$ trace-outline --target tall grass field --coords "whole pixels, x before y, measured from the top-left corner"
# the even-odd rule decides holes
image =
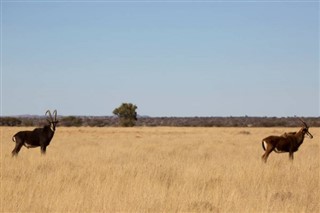
[[[187,128],[161,127],[107,128],[74,128],[58,127],[45,156],[41,155],[40,148],[28,149],[23,147],[17,157],[11,158],[11,152],[15,145],[11,138],[17,131],[34,129],[23,127],[1,127],[0,161],[1,165],[1,189],[0,193],[1,205],[1,212],[122,212],[315,212],[320,212],[319,201],[319,146],[320,128],[310,128],[309,131],[314,135],[313,139],[306,138],[299,151],[294,154],[294,161],[290,163],[288,154],[271,153],[266,164],[262,163],[261,157],[264,152],[261,145],[262,139],[270,135],[279,135],[285,132],[298,131],[299,128]]]

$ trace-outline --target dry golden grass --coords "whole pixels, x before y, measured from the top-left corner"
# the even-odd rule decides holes
[[[10,156],[15,144],[10,140],[15,132],[29,128],[13,128],[1,127],[1,212],[146,212],[319,212],[319,128],[310,128],[310,132],[315,136],[313,140],[306,138],[291,164],[288,159],[288,154],[271,154],[267,164],[263,164],[260,159],[263,152],[261,145],[261,139],[271,134],[277,135],[287,131],[296,131],[297,128],[138,128],[65,128],[59,127],[51,144],[48,148],[46,156],[41,156],[39,148],[27,150],[24,146],[16,159]]]

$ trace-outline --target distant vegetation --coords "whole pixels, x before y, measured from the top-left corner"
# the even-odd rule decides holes
[[[301,122],[297,118],[293,117],[250,117],[246,116],[240,117],[140,117],[138,116],[134,126],[150,126],[154,127],[158,126],[195,127],[274,127],[278,126],[285,127],[292,127],[301,126]],[[119,126],[119,118],[115,116],[58,116],[59,122],[58,126],[64,126],[69,127],[73,126],[77,127],[81,126],[94,127],[114,127]],[[46,122],[45,117],[37,116],[28,117],[24,116],[25,117],[0,117],[0,126],[41,126],[47,123]],[[320,127],[320,117],[304,117],[303,119],[307,122],[310,127]]]
[[[18,118],[12,117],[1,117],[1,118],[0,122],[1,126],[18,126],[22,124],[22,120]]]
[[[122,103],[122,105],[117,108],[114,109],[113,114],[119,117],[119,125],[123,127],[134,127],[137,120],[137,111],[136,113],[137,106],[131,103]]]

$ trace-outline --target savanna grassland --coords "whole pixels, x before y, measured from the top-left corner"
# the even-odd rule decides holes
[[[11,154],[14,144],[11,139],[15,132],[33,128],[1,127],[1,212],[169,212],[319,212],[319,146],[320,128],[309,128],[310,132],[314,135],[313,139],[306,138],[299,151],[295,153],[293,162],[289,162],[287,154],[271,154],[266,165],[261,162],[262,149],[260,140],[269,135],[279,135],[286,131],[297,131],[299,128],[173,128],[165,127],[157,128],[147,127],[125,128],[58,128],[45,156],[41,156],[39,148],[33,149],[22,148],[17,158],[12,158]]]

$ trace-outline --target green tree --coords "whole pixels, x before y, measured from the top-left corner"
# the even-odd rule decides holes
[[[135,121],[137,121],[137,114],[136,112],[137,106],[132,104],[133,103],[122,103],[122,105],[115,109],[114,108],[113,114],[119,117],[120,125],[120,126],[127,127],[131,127],[135,125]]]

